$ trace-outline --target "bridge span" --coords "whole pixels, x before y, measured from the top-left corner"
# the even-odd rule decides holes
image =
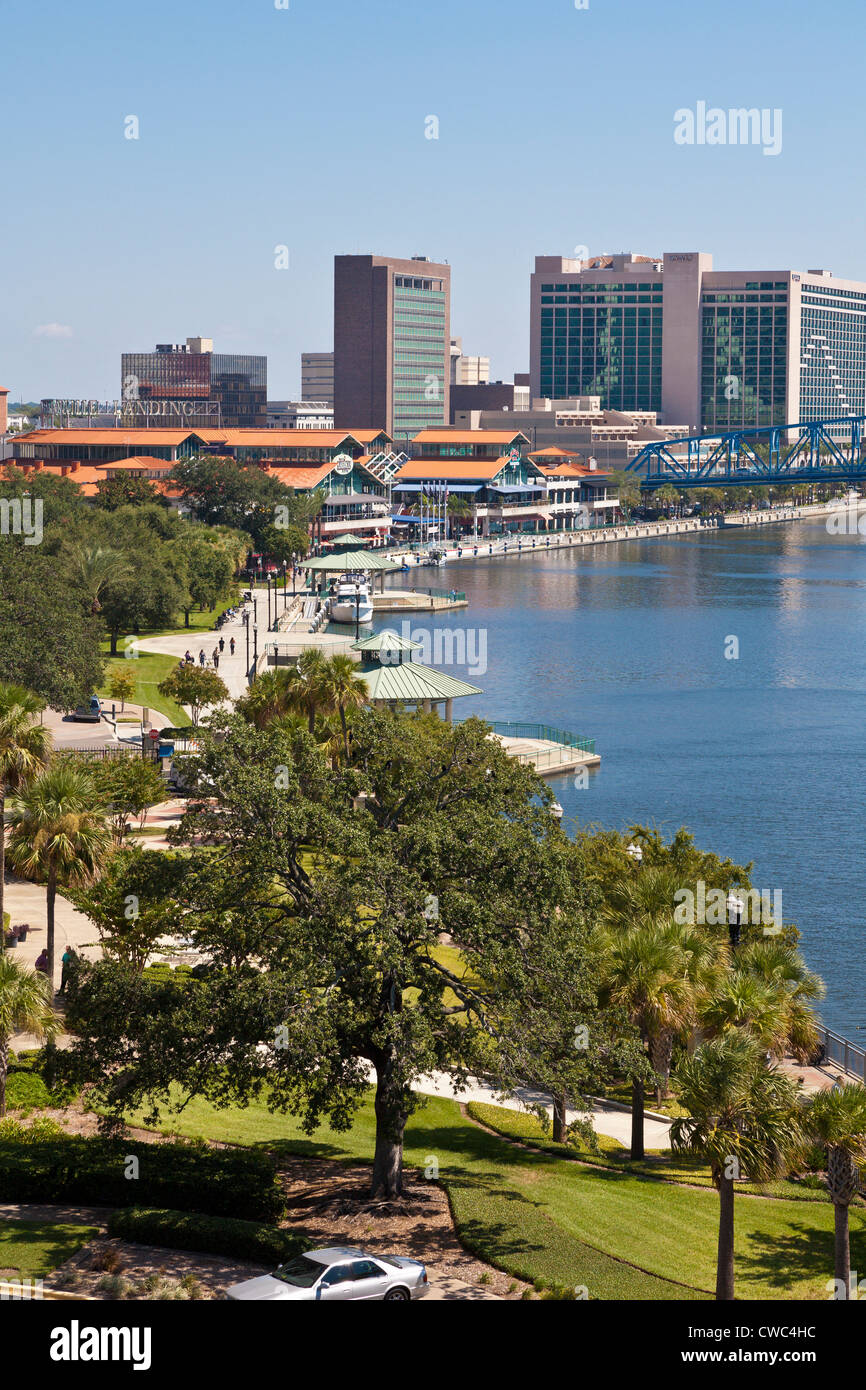
[[[858,483],[866,481],[866,453],[863,446],[864,416],[848,416],[831,419],[699,435],[647,443],[624,470],[641,475],[642,489],[652,491],[668,482],[679,488],[725,487],[807,483],[826,481]]]

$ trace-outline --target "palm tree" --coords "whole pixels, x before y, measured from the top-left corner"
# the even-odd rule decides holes
[[[76,547],[73,553],[73,567],[91,601],[91,612],[96,615],[101,609],[100,599],[104,590],[110,582],[132,580],[134,573],[132,565],[122,553],[109,547],[81,545]]]
[[[849,1207],[860,1188],[860,1168],[866,1161],[866,1089],[858,1083],[850,1083],[817,1093],[809,1104],[805,1120],[807,1132],[827,1150],[827,1185],[830,1198],[834,1206],[836,1300],[850,1300],[852,1295],[850,1262]]]
[[[6,1115],[6,1091],[10,1040],[16,1031],[25,1031],[34,1034],[40,1039],[53,1036],[59,1021],[58,1016],[50,1006],[47,982],[42,975],[25,967],[10,956],[0,957],[0,1119]]]
[[[5,802],[8,794],[21,792],[46,764],[49,759],[52,739],[50,732],[44,725],[33,722],[44,708],[44,701],[33,693],[17,685],[0,682],[0,953],[5,949],[4,909],[5,861]]]
[[[788,1052],[803,1062],[816,1051],[818,1037],[812,1001],[822,997],[824,988],[820,978],[811,972],[798,952],[780,940],[762,939],[747,943],[737,950],[733,971],[701,1009],[701,1024],[707,1033],[716,1035],[728,1029],[744,1030],[777,1059]]]
[[[716,1288],[717,1301],[734,1299],[734,1182],[739,1177],[762,1183],[786,1172],[801,1150],[804,1140],[798,1115],[797,1089],[791,1080],[765,1064],[760,1046],[746,1034],[730,1032],[701,1045],[692,1056],[683,1060],[678,1069],[679,1100],[690,1114],[672,1121],[671,1140],[674,1150],[699,1155],[708,1161],[720,1201]]]
[[[280,668],[266,671],[258,675],[247,693],[236,702],[236,710],[249,722],[261,729],[267,727],[271,722],[284,716],[292,710],[294,697],[289,669]]]
[[[688,975],[677,924],[669,920],[635,927],[628,931],[608,931],[603,938],[605,994],[611,1003],[625,1008],[649,1051],[651,1061],[669,1064],[671,1040],[691,1023],[695,1016],[695,988]],[[632,1127],[630,1156],[633,1161],[645,1158],[644,1136],[645,1083],[643,1077],[632,1075]]]
[[[367,702],[369,694],[366,682],[359,673],[356,662],[347,654],[338,653],[327,659],[321,673],[320,688],[323,699],[327,706],[338,714],[342,731],[343,751],[347,764],[350,758],[348,736],[347,711],[360,709]]]
[[[287,669],[287,682],[290,688],[289,707],[305,712],[308,722],[308,728],[311,735],[315,734],[315,721],[317,712],[327,702],[323,685],[326,669],[326,659],[319,648],[305,648],[300,654],[295,666]]]
[[[10,861],[24,877],[45,883],[47,894],[47,930],[48,976],[53,995],[55,924],[55,901],[58,887],[92,881],[110,844],[110,835],[105,812],[92,781],[87,775],[67,762],[54,762],[15,799],[9,816],[11,828],[8,851]]]

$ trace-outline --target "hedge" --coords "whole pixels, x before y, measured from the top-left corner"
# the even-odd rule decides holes
[[[271,1268],[304,1251],[311,1243],[298,1234],[252,1221],[209,1216],[173,1210],[134,1207],[113,1212],[108,1221],[108,1234],[119,1239],[162,1247],[230,1256],[259,1263]]]
[[[247,1150],[217,1150],[186,1141],[150,1143],[133,1138],[109,1139],[98,1137],[66,1136],[25,1143],[5,1135],[0,1141],[0,1192],[5,1202],[65,1202],[124,1207],[144,1204],[223,1216],[232,1215],[251,1220],[277,1221],[284,1213],[285,1201],[270,1157]],[[138,1160],[138,1178],[126,1177],[132,1155]]]

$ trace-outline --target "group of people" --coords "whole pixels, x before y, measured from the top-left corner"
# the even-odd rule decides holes
[[[73,947],[67,946],[63,953],[61,960],[61,978],[59,993],[64,994],[67,986],[72,968],[77,958],[77,954]],[[43,948],[36,960],[34,966],[36,971],[47,975],[49,971],[49,958],[47,948]]]
[[[213,650],[210,660],[215,670],[219,668],[219,660],[225,649],[226,645],[225,638],[221,637]],[[188,648],[180,663],[181,667],[188,665],[195,665],[195,658]],[[202,669],[209,663],[203,647],[198,654],[198,664]],[[234,656],[236,647],[235,637],[231,637],[228,644],[230,656]]]

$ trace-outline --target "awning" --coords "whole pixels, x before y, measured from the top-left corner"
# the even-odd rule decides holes
[[[490,484],[490,489],[497,492],[511,494],[529,492],[547,492],[546,486],[525,484],[521,485],[500,485]]]

